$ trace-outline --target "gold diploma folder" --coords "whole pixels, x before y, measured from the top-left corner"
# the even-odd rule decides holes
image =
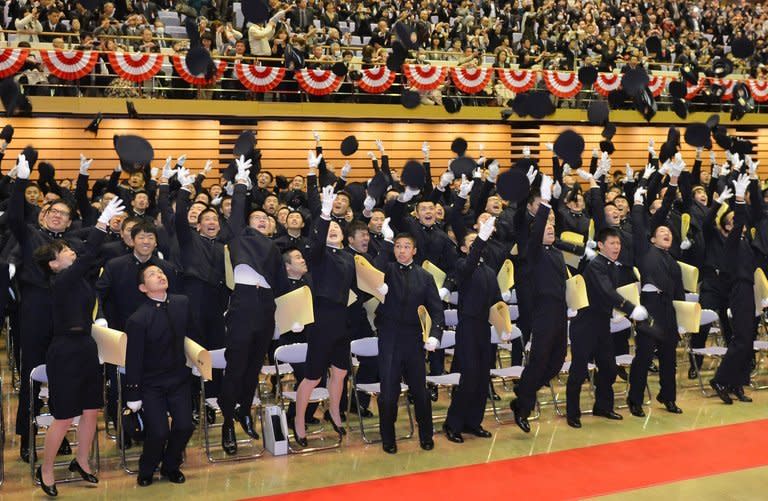
[[[361,256],[357,255],[354,257],[355,261],[356,276],[358,288],[362,291],[370,294],[383,303],[385,298],[377,290],[384,282],[384,273],[373,266],[368,260]]]
[[[589,306],[589,301],[584,278],[580,275],[575,275],[566,281],[566,300],[568,308],[576,311]]]
[[[626,300],[636,306],[640,305],[640,282],[634,282],[618,288],[615,291],[619,294]],[[624,312],[619,310],[614,310],[615,313],[621,316],[625,316]]]
[[[277,331],[281,335],[292,330],[293,323],[299,323],[305,326],[314,323],[314,314],[311,290],[307,285],[283,295],[275,299],[276,308],[275,315],[275,320]]]
[[[209,381],[212,380],[212,360],[209,351],[188,337],[185,337],[184,344],[185,353],[187,361],[187,366],[196,368],[205,381]]]
[[[103,327],[93,324],[91,334],[97,344],[99,358],[104,362],[118,366],[124,367],[127,348],[127,335],[123,332],[113,329],[107,327]]]
[[[432,325],[432,321],[430,316],[425,306],[424,305],[420,305],[417,310],[418,315],[422,330],[422,334],[423,340],[426,343],[429,337],[431,331]]]
[[[446,277],[446,273],[428,260],[425,260],[421,266],[433,277],[436,284],[437,289],[443,288]]]
[[[514,287],[514,266],[511,260],[506,259],[503,263],[501,268],[497,275],[497,280],[501,294],[507,292]]]
[[[502,301],[499,301],[490,308],[489,313],[489,322],[496,330],[500,337],[502,332],[511,333],[512,331],[512,324],[508,305]]]
[[[683,327],[687,333],[695,333],[699,331],[701,319],[701,306],[699,303],[675,300],[673,303],[676,314],[677,324]]]

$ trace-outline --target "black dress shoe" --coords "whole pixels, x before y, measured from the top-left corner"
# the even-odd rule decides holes
[[[698,375],[698,371],[697,371],[696,367],[690,366],[688,372],[688,379],[691,380],[697,379]]]
[[[206,405],[206,415],[207,425],[211,425],[215,424],[216,420],[216,410],[212,407]]]
[[[663,404],[665,408],[668,412],[677,414],[681,414],[683,413],[682,409],[677,406],[675,401],[663,401],[657,398],[657,402],[658,401]]]
[[[465,428],[463,431],[470,434],[480,438],[492,438],[492,433],[488,431],[481,426],[476,427],[478,428]]]
[[[237,451],[237,441],[234,429],[234,421],[231,419],[224,419],[221,434],[221,442],[222,448],[227,455],[234,455]]]
[[[463,443],[464,439],[460,433],[453,430],[445,424],[444,424],[442,428],[445,434],[449,441],[456,443]]]
[[[522,416],[519,411],[517,405],[518,401],[519,400],[515,399],[510,402],[510,408],[513,413],[515,422],[520,429],[526,433],[530,433],[530,425],[528,421],[527,416]]]
[[[728,393],[727,388],[714,380],[710,380],[710,385],[716,393],[721,400],[727,405],[731,405],[733,402],[731,398]]]
[[[184,483],[186,479],[184,475],[180,470],[170,471],[165,471],[161,470],[161,476],[167,478],[171,483],[180,484]]]
[[[69,442],[67,438],[65,437],[62,442],[57,452],[57,456],[62,455],[70,455],[72,454],[72,450]]]
[[[431,401],[436,402],[438,399],[438,387],[433,385],[430,385],[426,388],[428,389],[429,397]]]
[[[628,400],[627,403],[630,412],[633,416],[640,417],[645,417],[646,415],[641,405],[633,403]]]
[[[397,447],[396,443],[388,444],[384,444],[383,442],[382,447],[383,451],[389,454],[396,454],[397,452]]]
[[[346,430],[344,426],[337,426],[332,420],[330,423],[334,431],[338,434],[340,438],[345,436],[347,434]]]
[[[599,409],[593,409],[593,416],[602,417],[612,420],[622,420],[623,416],[619,414],[612,410],[608,411]]]
[[[753,399],[745,394],[742,386],[735,386],[731,388],[731,393],[736,396],[737,399],[741,402],[749,403],[753,401]]]
[[[423,440],[420,441],[420,446],[423,450],[427,451],[431,451],[434,447],[434,442],[430,437],[429,439]]]
[[[578,429],[582,427],[581,421],[579,417],[567,417],[567,423],[570,427]]]
[[[295,420],[290,423],[291,424],[291,428],[293,432],[295,441],[299,446],[303,448],[308,446],[308,442],[306,436],[302,437],[297,434]]]
[[[250,409],[240,412],[236,412],[236,417],[242,428],[245,433],[250,437],[254,439],[260,439],[259,435],[254,428],[253,424],[253,419],[251,415]]]
[[[98,483],[98,478],[92,474],[85,471],[80,465],[77,459],[73,459],[69,466],[69,471],[78,473],[84,481],[91,483],[96,484]]]
[[[41,489],[50,497],[57,497],[58,493],[57,488],[55,484],[49,486],[43,483],[41,467],[38,467],[36,471],[36,479],[39,481]]]
[[[150,486],[153,482],[153,478],[152,476],[146,477],[138,476],[137,479],[137,484],[142,487]]]

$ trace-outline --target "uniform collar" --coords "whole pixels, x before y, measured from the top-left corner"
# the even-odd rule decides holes
[[[60,239],[64,237],[64,232],[55,232],[41,226],[40,229],[43,233],[55,239]]]
[[[414,264],[412,260],[410,263],[403,265],[405,264],[402,264],[398,263],[398,269],[401,270],[410,270],[412,269]]]

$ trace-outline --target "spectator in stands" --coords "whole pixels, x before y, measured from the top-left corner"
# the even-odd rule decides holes
[[[336,11],[336,7],[334,3],[328,2],[325,6],[325,11],[320,17],[320,21],[322,26],[328,30],[332,28],[338,32],[339,26],[339,17]]]
[[[255,24],[251,24],[248,30],[248,34],[251,54],[255,56],[271,56],[271,50],[270,41],[274,35],[276,24],[290,11],[290,7],[288,10],[278,11],[265,25]]]
[[[39,20],[38,21],[39,13],[38,8],[27,4],[22,18],[15,21],[15,29],[19,32],[17,36],[19,41],[28,42],[35,45],[41,41],[37,35],[43,31],[43,27]]]
[[[385,20],[381,20],[378,22],[377,29],[373,33],[369,42],[373,47],[377,49],[380,47],[390,47],[391,45],[390,40],[391,36],[389,32],[389,28],[388,24]]]
[[[81,30],[88,32],[92,32],[97,27],[96,22],[98,18],[96,12],[92,12],[83,5],[82,1],[76,1],[74,10],[70,11],[68,17],[72,20],[73,24],[75,20],[79,21]]]
[[[225,55],[234,55],[236,42],[242,39],[242,33],[233,28],[232,23],[227,21],[226,25],[216,21],[218,24],[215,29],[215,37],[216,47],[219,53]]]
[[[115,19],[112,18],[106,13],[101,16],[100,20],[99,25],[94,31],[94,36],[99,37],[103,36],[112,37],[120,35],[119,22]]]
[[[138,51],[142,52],[159,53],[160,51],[160,47],[154,39],[154,35],[149,27],[145,27],[142,31],[141,35],[141,39],[139,44],[137,48]]]
[[[154,24],[157,19],[159,15],[159,10],[156,4],[148,0],[139,0],[133,5],[134,12],[144,16],[148,23]]]
[[[306,32],[311,25],[312,27],[315,17],[315,12],[313,8],[308,5],[308,0],[299,0],[295,8],[291,13],[291,25],[295,27],[296,31]]]

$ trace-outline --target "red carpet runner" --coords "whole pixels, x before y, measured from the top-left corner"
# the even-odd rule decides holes
[[[670,434],[485,463],[294,492],[258,499],[303,500],[319,500],[363,499],[367,501],[400,499],[439,500],[466,499],[489,499],[506,496],[522,499],[530,498],[541,500],[578,499],[768,465],[768,419],[744,423]],[[439,447],[453,446],[439,442],[433,454],[439,454]]]

